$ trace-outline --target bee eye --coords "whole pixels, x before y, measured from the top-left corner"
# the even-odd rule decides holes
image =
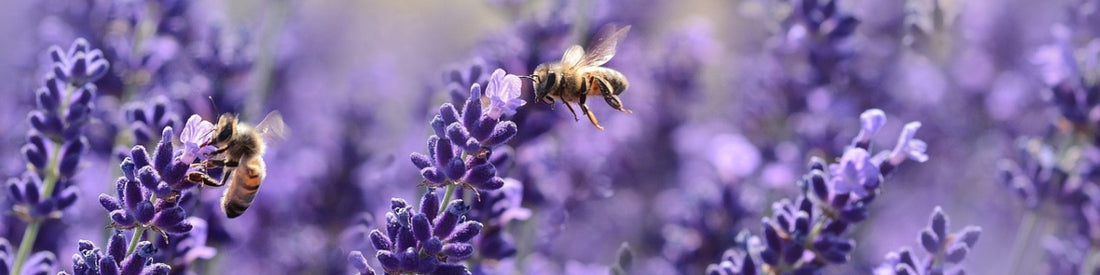
[[[220,131],[216,139],[219,142],[223,142],[229,139],[232,133],[230,129],[227,129]]]

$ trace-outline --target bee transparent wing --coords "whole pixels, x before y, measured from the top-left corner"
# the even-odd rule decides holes
[[[585,53],[584,49],[578,45],[573,45],[566,50],[562,58],[561,63],[564,67],[569,68],[576,66],[580,63]]]
[[[627,26],[620,28],[613,24],[610,24],[603,27],[597,34],[589,45],[587,52],[576,66],[599,66],[605,64],[615,55],[618,42],[622,40],[630,30],[631,26]]]
[[[260,122],[256,126],[254,129],[263,138],[265,143],[269,146],[281,143],[285,140],[288,133],[288,129],[283,120],[280,112],[276,111],[272,111]]]

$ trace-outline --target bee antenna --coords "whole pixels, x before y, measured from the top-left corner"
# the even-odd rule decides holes
[[[219,112],[216,104],[212,96],[208,96],[209,101],[211,102],[211,106],[213,107],[215,115],[219,114],[221,112]]]
[[[525,78],[534,80],[534,75],[521,75],[517,77],[521,78]]]

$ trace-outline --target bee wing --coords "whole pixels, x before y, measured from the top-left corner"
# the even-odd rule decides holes
[[[272,111],[260,122],[257,125],[254,129],[264,140],[269,145],[278,144],[285,140],[288,133],[288,129],[283,120],[280,112],[276,111]]]
[[[576,66],[599,66],[605,64],[615,55],[618,42],[625,38],[631,27],[630,25],[620,28],[613,24],[608,24],[600,30],[589,45],[587,53]]]
[[[584,49],[578,45],[573,45],[566,50],[562,58],[561,63],[565,68],[569,68],[573,67],[577,65],[581,62],[583,57],[585,53]]]

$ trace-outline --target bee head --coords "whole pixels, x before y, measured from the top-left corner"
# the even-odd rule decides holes
[[[227,142],[235,135],[236,127],[238,120],[237,116],[234,114],[224,114],[219,117],[218,122],[214,129],[211,137],[209,141],[207,141],[205,145],[221,145]]]

